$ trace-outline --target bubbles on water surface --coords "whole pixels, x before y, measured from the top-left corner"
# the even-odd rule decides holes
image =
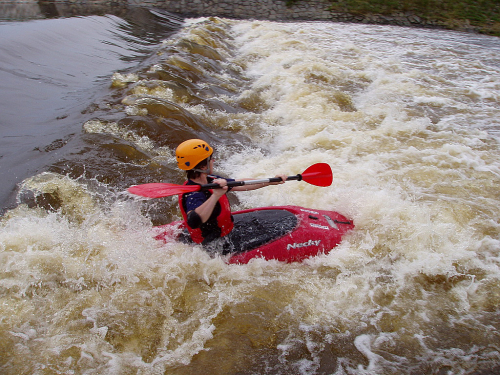
[[[180,182],[182,177],[167,160],[178,143],[188,137],[201,137],[217,146],[217,169],[233,177],[269,177],[278,173],[297,174],[316,162],[329,162],[335,174],[332,188],[322,188],[296,182],[238,195],[237,208],[287,204],[338,211],[354,219],[357,228],[332,252],[295,265],[257,259],[244,266],[227,265],[222,258],[212,258],[197,246],[154,241],[151,220],[142,214],[142,203],[116,193],[113,180],[91,184],[55,173],[36,176],[24,182],[25,193],[47,200],[50,210],[20,206],[2,219],[2,327],[0,344],[7,355],[0,364],[7,373],[42,371],[104,373],[270,373],[331,374],[475,372],[495,367],[499,361],[498,328],[499,278],[498,146],[481,114],[485,109],[497,113],[491,101],[499,72],[490,66],[486,79],[474,62],[488,51],[456,52],[429,38],[430,31],[391,28],[350,25],[231,21],[214,18],[194,21],[159,47],[149,66],[131,75],[114,76],[116,103],[82,126],[88,136],[110,149],[113,168],[122,165],[126,184],[140,183],[139,173],[156,179],[155,164],[165,163],[168,182]],[[474,84],[479,78],[491,82],[480,92]],[[174,198],[167,206],[167,215],[176,215]]]

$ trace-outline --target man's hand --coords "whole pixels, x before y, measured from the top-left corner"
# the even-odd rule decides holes
[[[287,177],[286,175],[277,175],[274,177],[278,177],[281,178],[282,181],[278,182],[273,182],[269,184],[271,185],[275,185],[282,184],[286,181]]]
[[[227,180],[223,179],[216,179],[211,182],[218,184],[222,188],[213,189],[213,195],[217,197],[217,200],[225,194],[228,192]]]

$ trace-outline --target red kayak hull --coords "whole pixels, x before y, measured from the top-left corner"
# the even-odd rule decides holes
[[[353,222],[337,212],[332,211],[318,210],[294,206],[276,206],[272,207],[264,207],[232,212],[236,220],[240,214],[261,215],[270,210],[282,210],[293,214],[297,218],[295,227],[287,233],[253,249],[235,253],[228,259],[228,263],[244,264],[255,258],[262,258],[268,260],[276,260],[286,262],[299,262],[307,258],[324,253],[328,253],[340,243],[344,235],[355,227]],[[166,242],[175,240],[184,227],[183,221],[179,221],[156,228],[157,234],[156,239]]]

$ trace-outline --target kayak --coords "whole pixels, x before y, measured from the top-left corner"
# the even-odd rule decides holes
[[[229,255],[228,263],[244,264],[255,258],[272,259],[285,262],[299,262],[307,258],[321,254],[327,254],[341,242],[344,235],[355,227],[353,222],[335,211],[316,210],[295,206],[276,206],[274,207],[263,207],[233,212],[234,222],[234,230],[230,233],[233,250]],[[190,240],[189,235],[182,220],[161,226],[155,227],[156,239],[165,242],[177,241],[186,242]]]

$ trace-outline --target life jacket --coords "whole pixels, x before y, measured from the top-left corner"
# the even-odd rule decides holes
[[[221,231],[220,237],[224,237],[230,233],[234,227],[233,220],[231,213],[230,203],[226,195],[221,196],[218,201],[221,208],[219,215],[217,217],[217,224]],[[183,194],[178,194],[180,209],[185,223],[188,230],[192,239],[196,243],[202,243],[205,239],[202,234],[201,228],[191,228],[187,223],[187,214],[185,211],[183,203]],[[212,193],[213,193],[213,190],[208,190]],[[186,185],[187,181],[183,184]]]

